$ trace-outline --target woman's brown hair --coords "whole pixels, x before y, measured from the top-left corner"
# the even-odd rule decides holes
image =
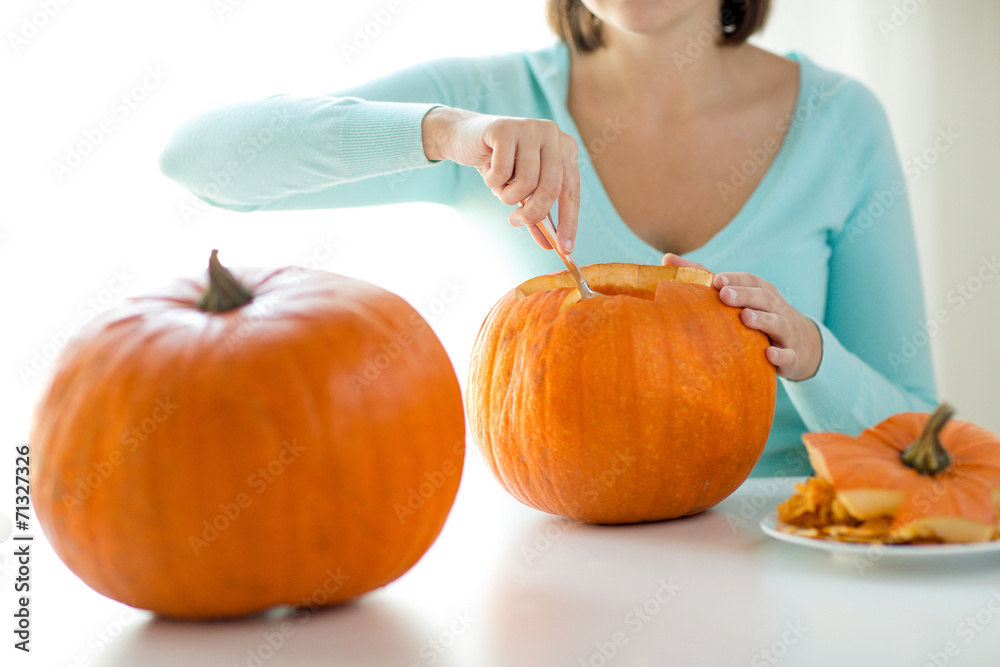
[[[603,46],[600,21],[582,4],[581,0],[547,0],[547,19],[550,26],[561,39],[572,47],[582,52],[591,52]],[[722,33],[720,43],[724,45],[739,45],[764,26],[770,6],[771,0],[722,0],[720,4],[720,18]]]

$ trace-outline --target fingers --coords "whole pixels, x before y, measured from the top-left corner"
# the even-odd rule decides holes
[[[662,265],[667,266],[687,267],[708,270],[705,266],[699,263],[688,260],[672,253],[666,253],[661,260]]]
[[[777,291],[774,286],[753,274],[745,272],[727,272],[717,274],[714,279],[713,283],[715,287],[721,290],[724,286],[731,285],[735,287],[750,287]]]
[[[767,335],[775,344],[784,346],[789,344],[792,332],[788,319],[782,315],[771,312],[753,310],[745,307],[740,314],[741,320],[748,328],[759,330]]]
[[[470,161],[484,155],[477,167],[488,187],[505,205],[516,206],[523,201],[524,205],[510,213],[509,222],[516,226],[537,224],[558,204],[557,242],[566,251],[571,251],[575,240],[579,212],[580,184],[576,142],[552,121],[520,118],[478,117],[475,121],[481,130],[463,135]],[[531,234],[544,249],[551,248],[537,229]],[[471,144],[480,141],[483,152]],[[469,137],[475,134],[475,142]]]
[[[719,290],[720,299],[727,305],[771,313],[782,313],[788,304],[777,292],[773,287],[759,287],[726,285]]]
[[[765,351],[766,360],[775,367],[776,373],[780,376],[795,379],[799,371],[799,356],[794,347],[794,334],[789,320],[783,316],[769,312],[757,311],[746,308],[740,313],[741,321],[749,328],[758,330],[768,336],[772,344]]]
[[[765,356],[768,362],[774,365],[779,376],[786,377],[790,377],[798,364],[798,355],[793,349],[770,346],[765,351]]]
[[[484,181],[491,189],[495,195],[500,196],[505,186],[514,176],[514,168],[516,156],[516,142],[510,139],[496,141],[492,147],[492,151],[487,168],[481,171]]]
[[[740,315],[741,320],[746,327],[760,331],[769,337],[776,346],[792,345],[792,332],[789,317],[790,306],[774,291],[756,287],[738,287],[726,286],[719,291],[720,300],[727,305],[742,308]]]
[[[535,193],[538,186],[542,169],[542,155],[538,148],[525,150],[519,149],[515,161],[513,179],[502,188],[499,197],[506,205],[517,205],[522,201]],[[549,209],[544,209],[538,218],[531,218],[525,217],[524,224],[538,222]],[[547,178],[551,178],[550,174],[546,173]]]
[[[539,229],[534,225],[527,225],[527,228],[533,238],[543,250],[552,250],[552,247]]]
[[[513,143],[512,158],[508,164],[506,155],[503,163],[497,166],[497,172],[506,171],[506,178],[497,183],[491,181],[486,184],[499,189],[498,197],[506,204],[512,206],[537,193],[540,182],[543,178],[548,182],[561,179],[561,164],[553,161],[553,143],[557,149],[561,133],[554,122],[529,119],[498,118],[484,136],[484,140],[496,150],[501,146],[508,150]],[[536,217],[526,218],[525,223],[534,223],[541,219],[555,201],[555,196],[549,197],[542,196],[540,201],[525,212]]]
[[[767,359],[775,368],[778,375],[796,381],[810,378],[817,372],[822,356],[822,335],[815,322],[803,315],[786,301],[773,285],[750,273],[728,273],[716,275],[716,284],[719,289],[719,299],[727,305],[741,308],[740,319],[744,325],[767,335],[772,344],[765,352]]]
[[[527,228],[533,238],[542,249],[549,250],[553,249],[551,245],[541,230],[539,230],[536,224],[526,224],[519,220],[515,222],[514,218],[514,213],[512,213],[509,220],[512,225],[517,226],[523,226]]]
[[[527,157],[529,164],[535,164],[535,171],[528,171],[525,185],[528,190],[517,202],[529,197],[521,212],[525,221],[529,223],[538,223],[553,208],[563,188],[563,162],[560,148],[551,142],[542,145],[538,154],[530,153]],[[521,176],[521,167],[519,162],[515,170],[519,183]]]
[[[572,252],[574,246],[578,223],[578,218],[580,203],[580,178],[577,159],[576,146],[574,142],[572,149],[563,153],[563,176],[562,189],[559,195],[557,241],[566,252]]]

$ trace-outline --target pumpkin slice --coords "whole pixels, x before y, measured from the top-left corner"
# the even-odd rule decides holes
[[[837,499],[853,517],[861,521],[893,516],[892,528],[899,541],[938,539],[945,542],[980,542],[992,539],[996,533],[1000,508],[1000,437],[972,423],[950,420],[955,411],[944,402],[935,413],[904,413],[895,415],[855,437],[836,433],[807,433],[802,438],[817,476],[829,482],[835,490]]]

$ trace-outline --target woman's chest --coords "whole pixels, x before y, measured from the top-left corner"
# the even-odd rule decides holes
[[[618,117],[617,122],[600,127],[592,120],[584,120],[579,127],[585,149],[611,203],[627,226],[640,238],[660,251],[684,254],[703,246],[721,230],[739,213],[766,174],[780,149],[784,128],[777,122],[769,124],[732,121],[725,123],[695,122],[660,128],[642,128]],[[617,134],[606,131],[611,125],[618,129]]]

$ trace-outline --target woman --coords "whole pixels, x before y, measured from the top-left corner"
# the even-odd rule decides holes
[[[615,261],[706,265],[715,271],[721,301],[742,308],[743,323],[771,337],[766,354],[781,378],[771,438],[754,474],[791,475],[809,472],[799,435],[806,429],[857,432],[900,410],[930,410],[936,396],[928,349],[903,359],[898,348],[923,322],[922,293],[904,181],[885,115],[874,96],[857,82],[819,67],[800,55],[780,57],[745,43],[763,24],[769,0],[548,0],[549,20],[562,41],[539,51],[430,62],[331,96],[304,98],[277,96],[209,111],[180,128],[161,157],[162,170],[211,204],[238,211],[354,206],[418,200],[442,202],[485,222],[507,213],[513,225],[527,225],[540,246],[549,248],[532,224],[557,207],[558,241],[582,264]],[[497,243],[527,276],[562,268],[555,253],[529,248],[526,233],[497,233]],[[530,196],[524,208],[509,209]]]

